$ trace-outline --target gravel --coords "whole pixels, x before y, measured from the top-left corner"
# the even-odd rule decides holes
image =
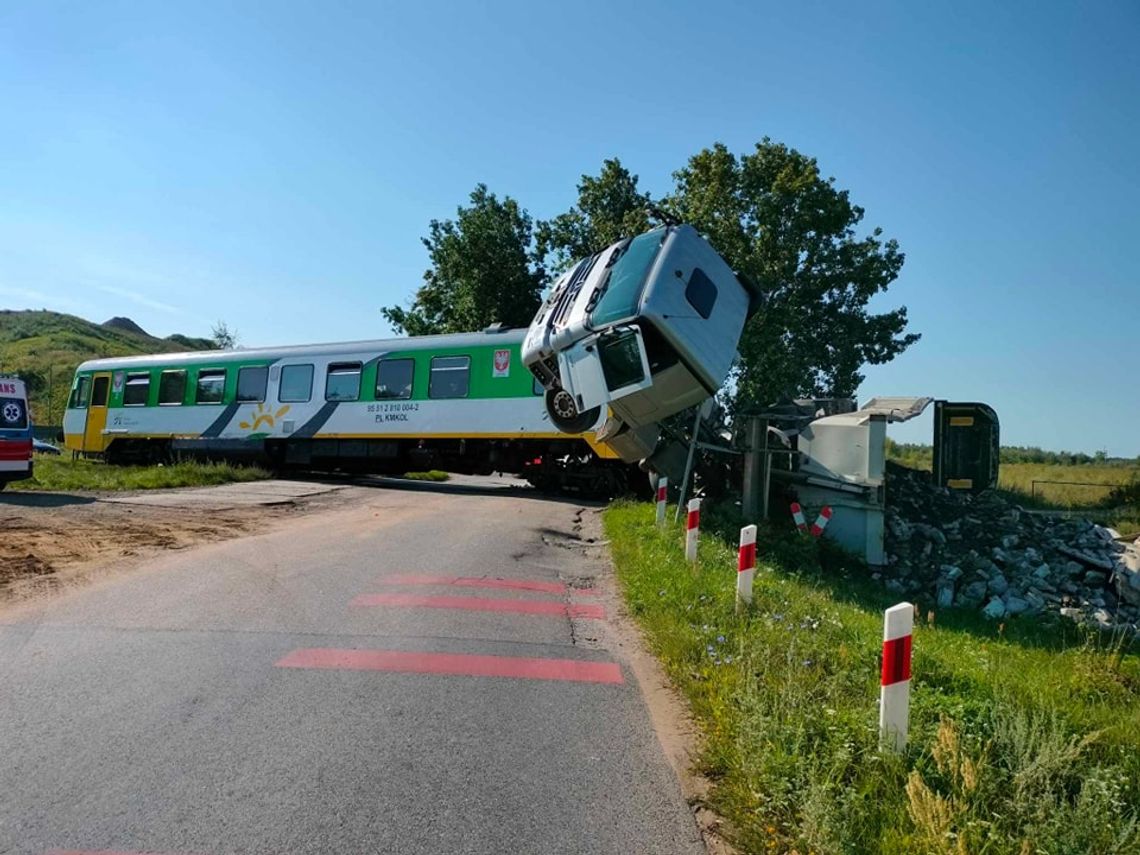
[[[991,490],[975,496],[931,485],[928,474],[889,463],[887,470],[885,536],[888,564],[878,576],[888,588],[901,594],[927,596],[941,607],[973,608],[996,620],[1012,615],[1029,617],[1054,615],[1099,629],[1136,631],[1140,615],[1140,545],[1121,542],[1112,531],[1087,520],[1029,513]]]

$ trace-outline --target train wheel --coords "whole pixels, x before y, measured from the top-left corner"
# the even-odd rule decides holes
[[[562,432],[574,434],[581,433],[587,430],[595,424],[600,416],[600,407],[596,407],[580,413],[572,396],[563,389],[551,389],[546,392],[545,403],[548,414],[556,427]]]

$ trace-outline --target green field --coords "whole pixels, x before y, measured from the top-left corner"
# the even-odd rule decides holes
[[[675,683],[687,697],[704,736],[699,767],[713,782],[710,803],[733,824],[735,842],[747,852],[850,853],[1103,853],[1140,851],[1140,655],[1120,639],[1092,635],[1074,625],[1013,620],[997,625],[955,609],[925,616],[915,632],[911,748],[903,758],[878,751],[877,721],[882,613],[895,599],[864,578],[865,570],[827,545],[784,530],[762,529],[754,607],[741,617],[734,615],[735,549],[738,521],[713,509],[704,514],[699,569],[694,573],[683,560],[681,528],[655,529],[650,504],[617,504],[606,511],[605,524],[625,599]]]
[[[264,479],[269,477],[268,471],[255,467],[243,467],[225,463],[206,463],[184,462],[163,466],[110,466],[99,461],[85,460],[71,460],[67,455],[55,456],[37,455],[34,462],[35,478],[8,483],[6,490],[20,491],[36,490],[51,491],[112,491],[158,489],[182,487],[207,486]]]

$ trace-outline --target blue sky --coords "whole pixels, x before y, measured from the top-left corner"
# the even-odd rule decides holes
[[[410,298],[428,261],[419,240],[431,218],[450,216],[478,181],[517,198],[536,217],[552,216],[572,204],[578,177],[616,155],[659,195],[689,155],[719,140],[740,153],[766,135],[818,158],[822,166],[908,254],[903,273],[879,306],[906,305],[923,340],[892,364],[870,368],[860,396],[914,394],[989,402],[1000,412],[1004,442],[1140,456],[1140,281],[1134,249],[1140,229],[1140,7],[1132,0],[1084,4],[744,3],[234,3],[44,2],[0,5],[0,308],[57,308],[99,321],[126,314],[153,333],[207,334],[214,319],[226,319],[248,345],[368,338],[389,333],[378,309]],[[903,441],[928,438],[927,419],[892,431]]]

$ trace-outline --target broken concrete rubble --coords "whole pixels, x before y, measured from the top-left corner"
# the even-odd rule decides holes
[[[1136,630],[1140,615],[1140,544],[1125,544],[1114,538],[1114,533],[1091,522],[1026,512],[992,490],[975,495],[930,485],[929,474],[888,463],[886,475],[886,565],[881,576],[890,590],[912,596],[927,595],[940,606],[979,608],[987,618],[998,619],[1011,615],[1034,616],[1053,614],[1099,629]]]

